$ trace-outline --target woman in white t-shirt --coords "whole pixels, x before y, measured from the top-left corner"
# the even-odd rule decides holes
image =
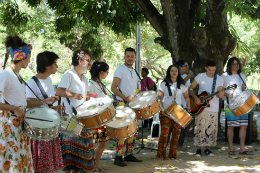
[[[181,130],[181,126],[178,124],[168,116],[165,112],[166,109],[174,102],[179,105],[181,105],[181,99],[182,95],[184,95],[187,105],[189,111],[190,107],[189,97],[187,93],[187,88],[186,88],[176,65],[172,65],[168,67],[166,77],[159,88],[158,97],[161,101],[162,107],[160,114],[161,129],[161,133],[158,145],[157,157],[161,159],[165,159],[166,157],[166,151],[168,134],[171,126],[172,126],[172,136],[170,144],[170,149],[168,157],[171,158],[175,158],[176,160],[177,146],[179,137]],[[169,91],[170,90],[172,94],[172,96],[170,96]]]
[[[24,43],[20,37],[16,36],[8,36],[5,42],[5,46],[9,48],[11,57],[11,66],[3,70],[0,74],[0,93],[3,98],[0,104],[0,109],[2,112],[0,115],[0,154],[0,172],[9,173],[20,173],[24,172],[29,173],[34,172],[33,167],[31,149],[29,137],[25,136],[22,132],[22,122],[26,117],[25,112],[25,108],[37,107],[46,104],[50,104],[54,102],[55,98],[48,98],[41,101],[27,101],[25,91],[25,84],[20,74],[19,73],[22,68],[26,68],[30,62],[31,52],[31,45]],[[5,58],[5,63],[7,60]]]
[[[32,153],[33,159],[33,164],[35,172],[52,172],[60,170],[64,167],[63,162],[62,156],[59,135],[55,139],[48,141],[43,141],[31,140]],[[28,85],[40,99],[45,99],[40,89],[34,80],[38,80],[43,89],[48,97],[55,96],[54,88],[52,85],[52,81],[49,76],[56,73],[58,67],[57,62],[59,56],[52,52],[46,51],[45,52],[39,53],[36,60],[37,66],[37,70],[36,79],[30,79],[27,83]],[[37,100],[36,97],[28,87],[26,87],[26,94],[27,100]],[[57,106],[49,105],[49,107],[56,110],[61,112],[61,108],[65,110],[65,108],[61,106]],[[40,107],[48,107],[47,105]]]
[[[92,97],[104,97],[107,95],[105,86],[103,85],[101,81],[107,77],[109,72],[109,67],[107,63],[103,62],[97,62],[97,61],[93,63],[93,64],[90,71],[91,76],[91,80],[89,82],[89,91]],[[106,145],[107,141],[109,138],[106,134],[106,129],[103,125],[102,127],[94,129],[92,129],[93,137],[95,143],[98,143],[98,145],[95,149],[96,162],[96,166],[95,171],[98,172],[103,172],[105,171],[104,168],[99,167],[98,165],[101,157]],[[93,95],[95,93],[98,95]]]

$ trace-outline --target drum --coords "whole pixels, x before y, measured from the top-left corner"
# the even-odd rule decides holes
[[[113,100],[106,96],[107,97],[92,98],[88,101],[84,102],[83,104],[76,108],[77,113],[76,118],[78,120],[83,124],[85,125],[84,129],[90,129],[97,128],[107,123],[112,120],[112,119],[115,115],[115,109],[113,105]]]
[[[251,111],[254,106],[257,102],[258,101],[258,97],[255,95],[251,89],[249,89],[244,91],[233,100],[229,107],[231,111],[235,114],[235,116],[239,117]]]
[[[167,113],[167,115],[177,123],[183,127],[184,128],[191,122],[192,118],[188,112],[180,106],[173,102],[167,109],[165,112]]]
[[[81,134],[82,129],[83,131],[84,125],[82,123],[73,118],[71,118],[67,116],[62,116],[61,119],[60,133],[64,134],[71,137],[79,137]]]
[[[32,108],[25,112],[26,117],[36,118],[34,119],[28,119],[26,118],[22,127],[23,131],[24,134],[31,138],[35,140],[42,141],[47,141],[51,140],[55,138],[59,135],[60,119],[60,115],[54,110],[50,108]],[[48,120],[48,121],[44,121],[36,120],[37,118],[41,119]],[[47,122],[49,121],[53,121],[51,122]]]
[[[136,116],[137,119],[140,120],[150,119],[151,118],[160,111],[161,104],[160,106],[158,99],[157,101],[157,93],[154,91],[145,91],[137,94],[135,96],[131,102],[129,103],[129,107],[130,107],[135,110]]]
[[[130,137],[135,134],[135,133],[137,129],[137,124],[136,115],[134,111],[131,108],[123,106],[118,106],[116,109],[116,114],[112,121],[106,124],[107,131],[107,135],[112,138],[119,139],[125,139]]]

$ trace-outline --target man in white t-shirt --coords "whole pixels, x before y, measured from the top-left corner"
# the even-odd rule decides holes
[[[219,97],[220,98],[224,97],[224,91],[222,88],[223,84],[223,80],[221,76],[215,74],[216,68],[216,63],[212,60],[208,60],[205,68],[207,73],[201,73],[197,75],[191,84],[189,88],[189,93],[194,99],[196,104],[200,105],[201,101],[195,94],[193,90],[199,84],[199,89],[198,94],[200,94],[204,91],[211,94],[216,92],[221,91],[216,95],[209,101],[210,107],[206,107],[199,115],[195,116],[195,120],[194,137],[194,145],[197,146],[197,150],[195,156],[201,157],[201,147],[206,146],[204,153],[208,156],[216,156],[209,150],[209,146],[216,146],[217,142],[218,122],[219,101]],[[213,85],[215,79],[215,87]]]
[[[176,64],[178,66],[180,74],[183,80],[184,80],[185,86],[188,89],[190,86],[191,85],[190,78],[192,78],[194,75],[192,71],[189,72],[189,66],[187,62],[188,61],[183,60],[179,60]],[[182,147],[185,139],[186,133],[186,128],[184,128],[182,127],[178,143],[178,150],[184,151],[186,150]],[[181,106],[185,109],[187,109],[187,105],[185,100],[184,95],[182,95],[181,102]]]
[[[134,97],[135,90],[139,88],[139,80],[137,75],[133,67],[133,65],[136,59],[136,56],[135,49],[131,48],[127,48],[126,50],[125,48],[125,57],[124,55],[125,64],[122,65],[117,68],[114,74],[114,77],[113,82],[111,88],[112,92],[115,94],[117,99],[122,102],[131,102]],[[134,157],[132,154],[134,150],[135,139],[135,135],[125,140],[118,140],[117,143],[117,149],[114,164],[120,166],[127,166],[125,162],[124,161],[142,162],[142,161]],[[125,156],[123,161],[122,157],[124,146],[125,143],[126,145]]]
[[[234,127],[240,127],[239,135],[240,139],[240,149],[239,154],[252,155],[252,153],[248,151],[245,147],[245,143],[246,133],[248,122],[248,115],[247,113],[242,116],[238,117],[235,116],[233,112],[229,110],[229,105],[231,104],[235,97],[236,97],[246,89],[246,82],[245,75],[241,73],[241,64],[238,58],[234,57],[233,57],[228,60],[226,72],[222,76],[224,85],[223,86],[223,87],[227,87],[230,85],[237,84],[237,88],[234,90],[226,90],[225,94],[226,98],[225,108],[225,112],[227,123],[228,128],[227,131],[227,135],[229,144],[229,148],[230,150],[228,154],[231,155],[235,155],[235,150],[234,152],[233,147]]]

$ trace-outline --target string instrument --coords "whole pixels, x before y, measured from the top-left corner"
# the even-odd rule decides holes
[[[212,97],[216,95],[222,90],[215,92],[216,93],[209,94],[208,92],[204,91],[199,95],[196,96],[200,99],[201,103],[200,105],[195,103],[195,99],[191,96],[190,97],[190,101],[191,109],[190,113],[197,115],[199,115],[206,107],[210,107],[209,101],[214,98]],[[225,88],[224,87],[224,91],[232,89],[236,89],[238,85],[234,84],[229,86]]]

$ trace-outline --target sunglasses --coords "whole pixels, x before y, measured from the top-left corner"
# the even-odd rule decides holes
[[[82,59],[80,60],[85,60],[89,62],[93,62],[92,61],[91,59]]]
[[[189,67],[189,65],[182,65],[182,67],[190,68]]]

